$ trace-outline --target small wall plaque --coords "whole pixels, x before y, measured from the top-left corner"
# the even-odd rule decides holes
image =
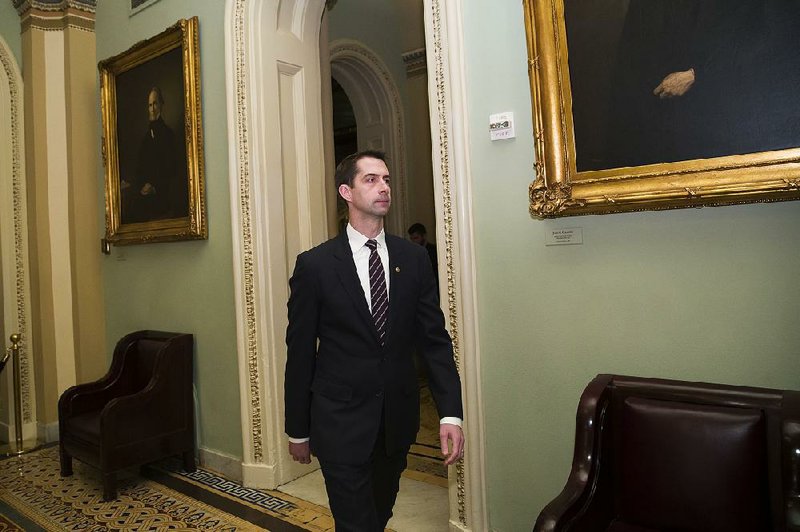
[[[546,232],[545,246],[566,245],[577,245],[583,243],[582,228],[569,228],[551,229]]]

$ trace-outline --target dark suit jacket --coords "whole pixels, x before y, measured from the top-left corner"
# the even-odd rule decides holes
[[[289,322],[286,338],[288,351],[285,379],[285,432],[292,438],[310,437],[311,450],[319,459],[344,464],[366,463],[373,448],[384,407],[387,451],[391,453],[413,444],[419,426],[419,391],[413,356],[416,349],[428,364],[430,386],[441,417],[463,417],[459,376],[453,358],[452,346],[438,302],[433,273],[427,252],[423,247],[390,235],[385,235],[389,257],[389,312],[385,346],[381,345],[358,278],[347,236],[344,234],[299,255],[290,284],[291,293],[288,304]]]

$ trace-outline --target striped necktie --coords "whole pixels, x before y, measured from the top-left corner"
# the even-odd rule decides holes
[[[386,331],[386,326],[388,310],[388,298],[386,282],[383,266],[379,255],[377,251],[377,240],[369,239],[365,245],[370,249],[369,264],[369,272],[371,299],[372,316],[379,336],[381,345],[384,345],[384,339]]]

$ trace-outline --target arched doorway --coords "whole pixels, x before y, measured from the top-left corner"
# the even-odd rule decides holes
[[[239,356],[243,437],[243,477],[245,484],[272,488],[310,471],[290,461],[283,433],[282,373],[285,361],[284,333],[286,325],[287,280],[297,253],[323,241],[327,236],[326,152],[320,98],[322,83],[319,41],[320,23],[325,5],[323,0],[228,0],[226,11],[226,43],[229,149],[237,318],[237,349]],[[478,344],[475,329],[464,324],[477,322],[474,282],[466,133],[466,110],[463,97],[460,31],[460,0],[424,0],[428,63],[435,66],[429,86],[432,126],[437,237],[448,298],[442,302],[454,342],[464,389],[467,455],[449,478],[450,530],[485,530],[486,520],[483,449],[484,445]]]

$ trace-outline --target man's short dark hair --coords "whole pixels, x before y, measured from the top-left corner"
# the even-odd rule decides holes
[[[426,230],[425,226],[421,223],[413,223],[408,229],[408,234],[410,235],[417,234],[422,235],[426,235]]]
[[[386,154],[378,150],[366,150],[354,153],[344,158],[337,166],[334,177],[337,190],[343,183],[353,188],[353,181],[357,171],[357,162],[364,158],[372,158],[380,160],[386,163]]]

